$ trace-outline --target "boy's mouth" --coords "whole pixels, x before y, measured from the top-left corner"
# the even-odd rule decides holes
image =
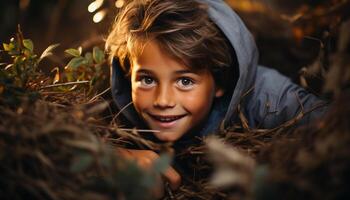
[[[152,118],[158,121],[166,123],[169,122],[175,121],[185,116],[186,115],[170,115],[166,116],[149,114]]]

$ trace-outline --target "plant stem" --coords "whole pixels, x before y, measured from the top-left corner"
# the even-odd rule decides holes
[[[58,84],[49,85],[39,88],[42,89],[52,88],[54,87],[65,86],[79,84],[85,84],[91,82],[89,81],[78,81],[76,82],[70,82]]]

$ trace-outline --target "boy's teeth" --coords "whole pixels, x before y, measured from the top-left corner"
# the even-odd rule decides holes
[[[181,118],[181,116],[171,117],[164,117],[154,116],[156,119],[162,122],[170,122]]]

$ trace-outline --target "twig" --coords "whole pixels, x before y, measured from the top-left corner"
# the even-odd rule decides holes
[[[91,102],[95,100],[99,97],[106,93],[107,92],[112,88],[110,87],[108,88],[102,92],[96,95],[92,98],[88,101]]]
[[[169,182],[166,182],[165,184],[165,188],[170,199],[170,200],[174,200],[175,198],[169,184]]]
[[[158,133],[161,131],[157,130],[152,130],[138,129],[130,129],[122,128],[118,128],[118,130],[125,131],[137,131],[139,133]]]
[[[304,113],[304,107],[301,101],[301,100],[296,92],[294,92],[294,94],[301,108],[301,112]]]
[[[134,103],[132,101],[130,102],[121,109],[115,116],[114,118],[113,116],[113,118],[111,122],[111,123],[115,123],[115,121],[122,112],[131,105]]]
[[[56,87],[65,86],[72,85],[81,84],[85,84],[91,82],[89,81],[79,81],[75,82],[72,82],[57,84],[50,85],[41,87],[40,89],[44,89]]]
[[[155,150],[161,150],[161,145],[158,144],[149,140],[145,139],[141,136],[138,134],[138,130],[136,129],[128,129],[132,131],[124,131],[118,128],[111,128],[113,127],[109,128],[112,132],[113,130],[115,135],[116,134],[122,137],[128,138],[135,142],[140,146],[145,146],[150,149]]]
[[[284,129],[290,127],[299,121],[306,115],[319,108],[323,107],[327,105],[327,103],[321,103],[314,106],[308,110],[304,112],[303,110],[300,111],[298,115],[291,119],[276,127],[271,129],[263,129],[258,132],[260,132],[265,134],[268,133],[274,132],[279,130],[280,129]],[[255,132],[255,130],[252,131]],[[260,134],[259,136],[261,136]]]
[[[241,110],[241,105],[242,101],[248,94],[254,90],[254,86],[253,86],[244,93],[241,95],[239,103],[237,106],[237,109],[239,117],[241,120],[243,128],[246,132],[251,132],[251,130],[248,124],[248,122],[247,118],[246,118]]]
[[[65,108],[68,106],[63,105],[58,103],[45,101],[41,100],[39,100],[40,102],[47,103],[49,105],[55,106],[56,107]]]

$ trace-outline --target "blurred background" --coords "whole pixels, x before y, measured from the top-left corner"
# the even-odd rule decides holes
[[[0,42],[7,42],[13,37],[16,32],[18,23],[25,37],[30,39],[34,42],[35,48],[35,52],[41,52],[50,45],[58,42],[61,46],[55,52],[56,56],[50,59],[56,64],[63,65],[64,58],[63,49],[76,48],[82,45],[84,51],[96,46],[103,47],[103,38],[108,33],[108,29],[113,20],[117,10],[116,5],[122,1],[108,0],[98,0],[94,1],[88,0],[0,0]]]
[[[296,0],[292,1],[286,0],[226,0],[229,5],[237,11],[254,35],[260,51],[260,63],[277,69],[296,80],[300,69],[309,65],[319,56],[321,50],[326,53],[334,49],[339,25],[349,17],[348,11],[350,7],[348,0]],[[41,53],[49,44],[60,43],[60,47],[56,51],[55,56],[51,58],[50,65],[64,65],[65,59],[64,49],[82,46],[84,51],[96,46],[103,48],[105,38],[119,8],[123,6],[126,0],[0,0],[0,42],[7,42],[13,37],[19,23],[25,37],[33,40],[36,52]]]

